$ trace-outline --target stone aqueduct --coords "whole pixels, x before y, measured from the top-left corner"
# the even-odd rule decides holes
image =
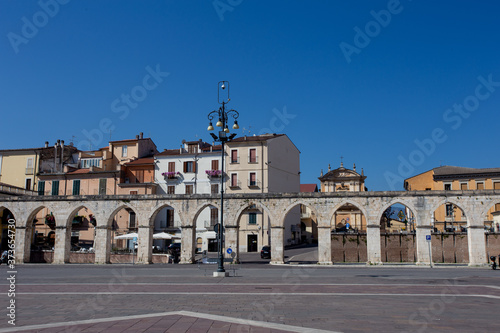
[[[359,208],[366,218],[367,224],[367,257],[370,264],[381,264],[380,224],[381,216],[386,209],[396,203],[402,204],[411,209],[415,217],[416,235],[416,252],[417,264],[429,264],[429,254],[425,236],[431,234],[431,214],[440,206],[446,203],[451,203],[461,208],[467,218],[469,266],[483,265],[487,264],[484,224],[488,210],[496,203],[500,203],[500,191],[496,190],[472,191],[347,192],[339,193],[291,193],[235,194],[226,196],[224,206],[225,246],[234,249],[238,257],[238,219],[244,210],[254,205],[264,210],[270,215],[271,263],[276,264],[284,263],[284,230],[283,223],[288,212],[298,204],[306,205],[316,214],[318,229],[318,264],[332,264],[331,243],[331,220],[337,210],[345,204],[351,204]],[[97,221],[94,243],[95,253],[95,263],[101,264],[110,263],[111,226],[114,215],[123,208],[131,208],[136,214],[138,225],[138,246],[137,263],[147,264],[152,262],[153,223],[158,212],[166,206],[170,206],[178,212],[181,221],[182,241],[181,263],[193,263],[195,251],[195,225],[197,217],[204,208],[210,205],[219,208],[220,201],[218,196],[204,195],[149,195],[144,196],[128,195],[124,196],[54,196],[8,197],[0,199],[0,206],[11,211],[16,221],[16,263],[29,262],[30,254],[32,221],[40,210],[45,207],[52,211],[56,220],[56,237],[54,253],[54,264],[69,263],[72,218],[84,207],[93,211]]]

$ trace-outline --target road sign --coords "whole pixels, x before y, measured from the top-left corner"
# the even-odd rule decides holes
[[[137,237],[134,237],[133,240],[134,243],[137,243]]]
[[[227,251],[228,254],[231,254],[232,253],[232,249],[230,248],[228,248]]]
[[[426,241],[431,241],[431,235],[426,235]]]

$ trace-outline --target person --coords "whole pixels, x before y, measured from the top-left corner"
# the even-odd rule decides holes
[[[3,263],[7,263],[8,253],[8,252],[6,249],[2,254],[0,258],[0,264]]]

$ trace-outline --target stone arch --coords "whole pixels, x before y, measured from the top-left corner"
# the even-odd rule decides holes
[[[116,205],[116,206],[110,214],[108,215],[106,223],[106,226],[110,227],[111,225],[112,227],[112,222],[115,216],[120,210],[125,209],[130,209],[135,212],[137,212],[139,211],[137,207],[134,207],[134,206],[127,203],[128,204],[122,204]]]
[[[239,220],[243,212],[247,209],[254,205],[256,205],[263,209],[271,218],[272,224],[274,220],[275,222],[275,216],[267,206],[258,201],[252,202],[254,201],[246,203],[239,208],[234,215],[234,220],[239,222]]]
[[[157,216],[161,210],[167,207],[172,207],[175,211],[180,212],[180,211],[179,207],[175,204],[167,201],[168,202],[163,202],[153,207],[150,214],[148,218],[149,226],[153,226],[155,220]],[[182,215],[183,214],[179,214],[179,218],[181,222],[181,226],[184,225],[184,219]]]
[[[435,201],[432,205],[431,203],[431,208],[429,211],[429,216],[427,217],[430,225],[434,227],[433,222],[433,218],[432,218],[435,211],[442,206],[448,204],[452,204],[460,209],[465,215],[467,219],[467,226],[468,228],[471,220],[470,217],[472,213],[465,209],[464,210],[465,204],[452,198],[446,197]]]
[[[368,223],[368,215],[366,210],[361,203],[357,202],[353,200],[343,200],[335,206],[333,207],[335,208],[331,209],[329,214],[328,214],[330,221],[331,221],[334,216],[335,213],[342,207],[347,204],[350,204],[354,206],[360,210],[367,220]]]
[[[383,204],[381,209],[378,212],[376,216],[378,221],[382,221],[383,215],[386,210],[394,205],[399,204],[404,206],[410,210],[416,220],[418,221],[417,215],[416,214],[416,210],[414,207],[414,205],[406,200],[399,198],[393,198],[389,203],[385,204]],[[411,224],[410,222],[412,221],[408,221],[410,224],[408,224],[408,228],[411,228]],[[381,224],[381,229],[383,229],[383,227]],[[414,228],[416,225],[415,223]]]
[[[54,227],[46,226],[44,228],[45,222],[45,217],[41,217],[43,221],[36,220],[37,215],[44,209],[47,209],[47,212],[57,212],[56,208],[53,205],[41,204],[40,205],[36,205],[29,210],[28,217],[26,220],[26,229],[24,243],[25,241],[25,262],[53,262],[55,258],[52,250],[57,246],[56,235],[56,230],[58,222],[61,223],[56,216]],[[35,245],[34,252],[32,252],[32,245]],[[39,229],[43,231],[43,233],[38,233]]]
[[[291,210],[293,208],[298,205],[303,205],[308,207],[311,209],[312,209],[316,216],[320,216],[318,214],[319,208],[315,205],[305,200],[304,200],[300,199],[302,200],[297,200],[288,205],[284,210],[284,212],[282,217],[281,219],[283,224],[283,222],[286,217]]]
[[[194,224],[195,222],[203,210],[207,208],[208,207],[212,206],[216,208],[220,211],[220,206],[218,203],[210,202],[206,201],[208,202],[203,202],[196,207],[192,220]]]

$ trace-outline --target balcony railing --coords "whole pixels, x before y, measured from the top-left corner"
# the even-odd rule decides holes
[[[236,164],[240,163],[240,160],[239,156],[235,157],[231,156],[230,159],[230,164]]]
[[[238,179],[238,181],[231,181],[229,185],[230,188],[239,188],[241,187],[241,183]]]
[[[251,188],[260,188],[260,181],[256,180],[248,180],[248,187]]]
[[[258,163],[258,156],[252,156],[254,157],[248,156],[248,163],[250,164],[254,163]]]
[[[220,178],[222,175],[222,171],[220,170],[206,170],[205,172],[209,178]]]

